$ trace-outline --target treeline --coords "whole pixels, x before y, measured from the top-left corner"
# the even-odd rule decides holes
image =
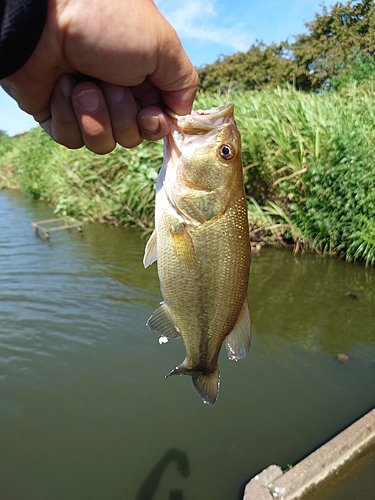
[[[251,46],[247,52],[239,52],[230,56],[221,57],[214,63],[198,68],[201,90],[225,93],[229,91],[239,92],[277,86],[286,82],[294,85],[298,90],[311,91],[320,91],[328,88],[343,69],[357,64],[358,59],[372,60],[375,55],[375,4],[373,0],[350,1],[345,4],[337,3],[329,10],[323,5],[321,14],[316,14],[314,20],[306,24],[307,33],[294,36],[294,42],[287,41],[277,44],[266,45],[261,41]]]

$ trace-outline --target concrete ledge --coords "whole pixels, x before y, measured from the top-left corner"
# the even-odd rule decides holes
[[[282,476],[282,469],[275,465],[271,465],[253,478],[251,480],[246,486],[244,496],[244,500],[269,500],[274,497],[272,497],[271,490],[273,485],[273,481]]]
[[[334,473],[346,463],[375,444],[375,409],[374,409],[303,460],[298,464],[283,474],[279,467],[272,465],[256,476],[248,483],[245,489],[243,500],[270,500],[276,498],[280,500],[301,500],[306,493]]]

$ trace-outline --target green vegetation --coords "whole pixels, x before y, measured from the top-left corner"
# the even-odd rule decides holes
[[[210,109],[232,100],[236,106],[236,120],[242,134],[244,171],[252,239],[294,246],[295,251],[312,248],[322,254],[328,253],[371,264],[375,263],[375,65],[373,54],[375,10],[373,2],[364,1],[333,6],[331,14],[323,7],[323,14],[309,24],[310,34],[297,37],[292,56],[281,47],[258,45],[245,54],[238,54],[222,60],[201,75],[202,87],[210,89],[207,78],[216,79],[216,92],[200,92],[194,108]],[[153,227],[155,181],[162,162],[162,143],[144,143],[131,151],[118,147],[109,155],[97,156],[84,149],[71,151],[56,144],[40,129],[36,128],[22,137],[11,138],[0,132],[0,187],[19,187],[33,197],[48,200],[58,214],[122,225],[136,225],[146,231]],[[251,73],[247,65],[251,59],[256,72],[261,57],[269,70],[271,59],[281,81],[295,83],[276,86],[272,84],[274,72],[264,79]],[[306,53],[297,60],[305,60],[305,79],[295,72],[297,46],[309,48],[311,56],[307,65]],[[228,62],[232,71],[223,80],[214,72]],[[319,92],[300,92],[297,88],[321,88]],[[246,90],[255,79],[258,90]],[[322,48],[320,56],[316,55],[320,44]],[[352,52],[357,43],[360,50]]]
[[[13,149],[7,151],[0,159],[0,187],[11,187],[16,185],[25,192],[37,199],[44,199],[51,203],[57,213],[74,217],[84,220],[95,220],[120,225],[134,224],[144,229],[151,227],[153,222],[155,181],[162,161],[162,144],[149,143],[133,150],[128,150],[118,147],[110,155],[98,156],[83,148],[79,150],[69,150],[55,143],[39,128],[35,128],[23,137],[16,139]],[[11,176],[6,173],[10,171],[15,173],[10,186],[8,180]]]
[[[8,188],[16,187],[17,181],[16,170],[11,162],[6,162],[5,158],[8,151],[12,150],[15,144],[15,139],[11,139],[5,132],[0,130],[0,160],[1,164],[0,171],[0,189],[3,187],[10,187]]]

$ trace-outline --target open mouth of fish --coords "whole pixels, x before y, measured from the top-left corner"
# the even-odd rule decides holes
[[[191,135],[203,134],[223,125],[230,122],[233,116],[234,107],[234,103],[229,103],[223,106],[212,108],[209,110],[193,110],[190,115],[180,116],[167,108],[165,111],[167,115],[175,120],[175,124],[184,134]]]
[[[234,122],[233,114],[234,110],[234,103],[229,103],[223,106],[212,108],[209,110],[193,110],[190,114],[182,116],[177,115],[169,109],[164,110],[170,119],[172,133],[165,138],[164,157],[164,163],[168,169],[168,165],[176,165],[178,159],[183,153],[189,155],[189,148],[196,148],[199,143],[200,148],[211,143],[213,138],[221,127],[225,127]]]
[[[171,194],[174,181],[174,175],[167,175],[167,171],[177,170],[181,156],[188,157],[195,151],[200,148],[204,148],[213,143],[219,129],[229,127],[235,123],[233,118],[234,108],[233,102],[222,106],[212,108],[208,110],[194,110],[188,115],[180,116],[176,114],[168,108],[165,111],[169,118],[171,127],[171,133],[164,138],[164,158],[163,171],[159,180],[160,184],[157,186],[157,190],[164,184],[166,194],[171,205],[180,214],[178,207],[175,203]],[[184,178],[184,183],[179,186],[179,192],[174,187],[174,193],[183,196],[187,190],[199,188]]]

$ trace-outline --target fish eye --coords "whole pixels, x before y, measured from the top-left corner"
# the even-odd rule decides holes
[[[229,160],[233,158],[235,154],[235,151],[233,146],[229,144],[225,143],[220,146],[219,153],[221,158],[225,160]]]

